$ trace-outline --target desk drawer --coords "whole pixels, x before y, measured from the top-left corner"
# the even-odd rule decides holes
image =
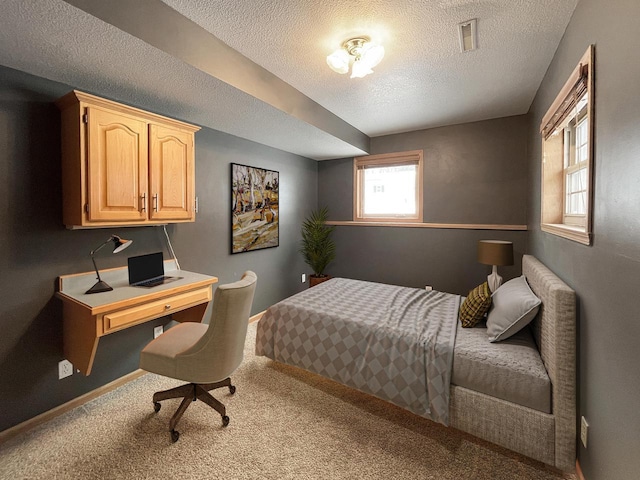
[[[104,334],[126,327],[170,314],[211,300],[211,287],[201,289],[171,296],[162,299],[115,312],[104,314],[103,319]]]

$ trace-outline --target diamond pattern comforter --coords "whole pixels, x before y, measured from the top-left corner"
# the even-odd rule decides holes
[[[265,313],[257,326],[256,353],[280,362],[303,368],[391,402],[414,413],[448,425],[449,415],[449,390],[460,296],[447,293],[337,278],[320,284],[273,305]]]

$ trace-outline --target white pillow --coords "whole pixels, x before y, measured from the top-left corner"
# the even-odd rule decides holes
[[[487,331],[490,342],[497,342],[510,337],[531,322],[538,312],[541,301],[531,290],[523,275],[507,282],[498,288],[492,295],[492,304],[487,316]]]

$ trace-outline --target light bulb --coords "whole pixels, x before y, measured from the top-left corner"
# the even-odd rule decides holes
[[[352,73],[350,78],[362,78],[369,74],[373,73],[369,66],[363,63],[360,59],[356,59],[352,67]]]
[[[366,43],[362,48],[360,57],[360,61],[362,62],[370,69],[378,65],[384,56],[385,52],[383,46],[370,43]]]
[[[349,69],[349,54],[343,49],[339,49],[329,55],[326,59],[327,63],[332,70],[338,73],[343,74],[347,73]]]

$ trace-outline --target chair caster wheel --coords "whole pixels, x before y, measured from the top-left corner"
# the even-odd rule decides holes
[[[154,410],[157,414],[159,412],[161,408],[161,404],[157,402],[154,402]]]
[[[180,436],[179,432],[175,430],[171,430],[170,435],[171,433],[171,439],[173,443],[177,442]]]
[[[233,394],[236,392],[236,387],[232,385],[230,385],[229,388],[230,393]]]
[[[229,422],[230,422],[230,418],[228,416],[224,415],[222,418],[223,425],[224,427],[228,426]]]

